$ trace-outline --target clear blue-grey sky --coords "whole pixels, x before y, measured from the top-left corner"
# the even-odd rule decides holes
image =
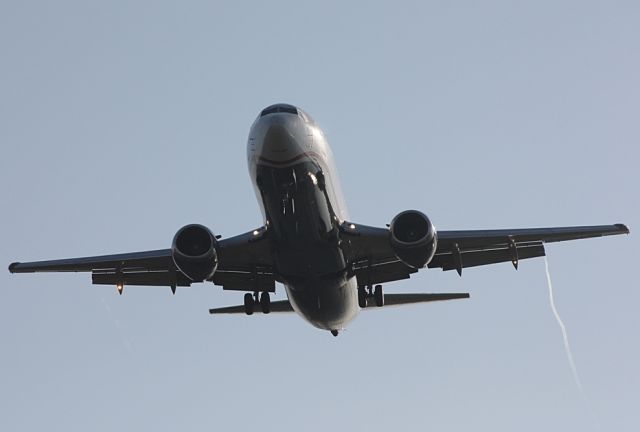
[[[319,2],[3,1],[0,5],[0,234],[0,263],[166,248],[177,228],[198,221],[227,237],[260,225],[261,219],[246,169],[245,144],[249,126],[262,107],[280,101],[302,106],[322,125],[334,150],[353,221],[382,226],[404,208],[421,208],[442,230],[620,223],[639,228],[640,7],[636,1]],[[208,307],[241,303],[242,295],[199,284],[172,297],[169,288],[129,288],[119,297],[113,287],[92,286],[89,274],[0,275],[0,430],[167,430],[438,430],[443,431],[640,430],[638,317],[637,234],[549,245],[547,249],[558,308],[566,323],[587,400],[577,390],[549,304],[542,258],[523,262],[516,273],[509,263],[468,270],[461,279],[453,272],[425,271],[407,281],[386,285],[387,292],[471,292],[471,300],[365,312],[338,339],[315,329],[294,315],[210,317]]]

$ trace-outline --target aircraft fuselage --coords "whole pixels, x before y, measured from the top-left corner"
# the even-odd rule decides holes
[[[358,309],[356,280],[347,270],[348,264],[340,247],[340,225],[346,218],[346,210],[331,150],[322,131],[308,115],[301,110],[285,105],[276,105],[276,112],[260,115],[251,127],[247,148],[249,170],[273,247],[276,271],[285,287],[290,302],[297,313],[318,328],[330,330],[341,330],[356,316]],[[289,110],[277,112],[280,106]]]

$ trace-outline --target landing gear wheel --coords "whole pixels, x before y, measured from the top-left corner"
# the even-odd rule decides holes
[[[260,297],[260,305],[263,313],[266,314],[270,313],[270,294],[267,292],[263,292]]]
[[[339,333],[339,331],[337,330],[331,330],[331,334],[335,337],[337,337]]]
[[[252,294],[247,292],[244,296],[244,303],[245,313],[248,315],[252,315],[254,311],[255,302]]]
[[[362,308],[366,308],[367,306],[367,293],[364,287],[358,287],[358,303],[361,309]]]
[[[374,296],[375,302],[378,307],[382,307],[384,304],[384,297],[383,292],[382,285],[376,285],[375,288],[374,292]]]

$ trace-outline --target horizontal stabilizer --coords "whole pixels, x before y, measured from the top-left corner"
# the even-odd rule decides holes
[[[420,303],[449,300],[462,299],[468,298],[470,297],[469,293],[412,293],[408,294],[384,294],[384,305],[387,306]],[[364,310],[374,309],[376,308],[368,308]]]
[[[450,300],[470,298],[469,293],[412,293],[410,294],[384,294],[384,302],[385,306],[389,306],[410,304]],[[285,313],[294,311],[288,300],[272,301],[270,307],[270,313]],[[245,314],[245,309],[244,305],[217,308],[209,309],[209,314]],[[368,308],[364,310],[370,310],[376,308]]]
[[[270,304],[270,313],[285,313],[294,311],[291,305],[288,300],[283,300],[279,301],[272,301]],[[210,309],[209,312],[211,314],[246,314],[244,305],[240,305],[238,306],[232,306],[217,308]]]

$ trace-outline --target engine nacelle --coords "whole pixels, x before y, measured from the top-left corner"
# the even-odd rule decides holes
[[[178,231],[174,237],[172,245],[172,254],[173,260],[177,268],[190,279],[195,282],[201,282],[210,278],[214,273],[217,267],[218,262],[217,253],[217,241],[214,235],[207,227],[197,224],[191,224],[183,227]]]
[[[435,228],[426,215],[421,212],[414,210],[407,210],[397,215],[392,221],[390,225],[390,241],[395,254],[404,264],[414,268],[422,268],[431,261],[435,253],[437,245],[437,234]]]

